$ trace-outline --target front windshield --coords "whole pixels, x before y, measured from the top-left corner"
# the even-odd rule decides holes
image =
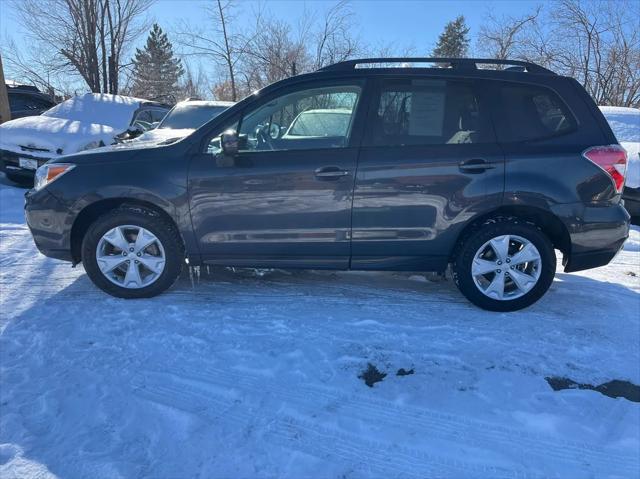
[[[228,107],[222,106],[185,104],[175,106],[166,116],[159,125],[157,129],[196,129],[209,121],[224,111]]]

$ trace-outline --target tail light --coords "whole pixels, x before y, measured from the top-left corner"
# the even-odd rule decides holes
[[[606,146],[600,146],[592,147],[583,152],[583,156],[604,170],[610,176],[614,183],[617,192],[621,192],[624,185],[627,163],[627,152],[619,145],[610,145]]]

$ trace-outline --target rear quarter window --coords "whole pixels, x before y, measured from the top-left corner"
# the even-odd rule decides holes
[[[503,141],[529,141],[546,139],[566,134],[575,130],[577,126],[577,121],[568,108],[555,92],[547,88],[532,85],[510,84],[501,84],[499,90],[497,110],[504,121],[499,135]]]

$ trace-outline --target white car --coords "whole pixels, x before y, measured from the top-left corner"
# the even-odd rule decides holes
[[[627,151],[628,159],[625,187],[623,193],[623,198],[625,202],[625,206],[631,215],[634,223],[640,222],[640,110],[635,108],[604,106],[599,107],[606,118],[621,146]]]
[[[16,119],[0,125],[0,165],[9,179],[19,182],[31,182],[36,168],[50,159],[114,143],[117,136],[126,132],[132,127],[145,130],[153,123],[162,120],[170,108],[160,103],[137,98],[107,94],[88,93],[84,95],[74,97],[59,104],[39,115]]]
[[[176,104],[173,108],[156,127],[144,133],[132,141],[139,142],[148,142],[153,143],[184,138],[192,133],[197,129],[236,103],[227,101],[214,101],[188,100]]]

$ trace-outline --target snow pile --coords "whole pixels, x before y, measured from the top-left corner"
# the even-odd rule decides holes
[[[41,115],[22,118],[10,121],[0,125],[0,148],[6,150],[38,157],[49,158],[80,151],[90,146],[95,148],[100,142],[106,145],[113,143],[114,137],[128,128],[135,112],[144,100],[116,95],[102,94],[84,94],[70,99],[55,106]],[[23,151],[20,146],[42,149],[47,151]]]
[[[633,478],[640,469],[640,404],[579,388],[553,392],[544,377],[561,375],[580,383],[599,384],[616,379],[640,383],[640,252],[624,249],[610,266],[574,274],[559,273],[547,296],[526,311],[503,314],[481,311],[468,303],[449,280],[414,281],[411,274],[355,272],[272,271],[252,272],[202,268],[200,280],[193,287],[186,273],[168,293],[154,299],[129,301],[112,298],[93,287],[82,269],[38,255],[23,219],[23,190],[0,184],[0,477],[76,477],[99,478],[133,477],[422,478],[552,477],[557,478]],[[387,376],[369,388],[361,378],[369,363]],[[631,234],[637,245],[640,229]]]
[[[640,110],[632,108],[620,107],[602,106],[601,109],[612,129],[622,147],[628,152],[628,165],[626,179],[626,186],[634,188],[640,187]]]

